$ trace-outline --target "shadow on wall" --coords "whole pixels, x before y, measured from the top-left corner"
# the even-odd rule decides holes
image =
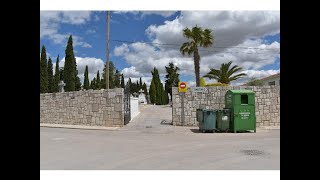
[[[173,123],[166,120],[162,120],[160,124],[165,125],[173,125]]]

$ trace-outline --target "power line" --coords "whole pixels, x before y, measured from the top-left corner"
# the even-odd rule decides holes
[[[130,44],[135,43],[153,44],[157,44],[159,46],[165,47],[162,45],[168,45],[172,46],[174,45],[175,47],[172,48],[178,48],[177,50],[181,48],[176,46],[177,45],[179,44],[164,44],[156,43],[140,42],[129,41],[117,40],[109,40],[115,42],[130,43]],[[231,53],[241,54],[239,53],[246,54],[266,54],[267,52],[262,53],[250,52],[241,52],[234,51],[230,52],[225,52],[223,53],[228,53],[233,54]],[[221,51],[215,50],[199,49],[199,51],[206,52],[223,52]],[[248,48],[246,49],[250,49],[252,48]]]
[[[141,41],[137,42],[139,41],[129,41],[121,40],[111,39],[113,40],[109,40],[115,42],[130,43],[130,44],[135,43],[142,43],[156,45],[174,46],[181,46],[181,44],[174,44],[166,43],[168,44],[164,43],[157,43]],[[229,46],[222,47],[224,46],[216,46],[212,48],[224,48],[222,49],[229,48],[234,48],[247,49],[251,49],[268,50],[278,50],[281,48],[269,48],[265,49],[267,48],[250,47],[233,46],[227,47]]]

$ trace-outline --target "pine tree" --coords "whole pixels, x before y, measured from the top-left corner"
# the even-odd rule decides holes
[[[154,79],[152,79],[149,89],[150,100],[152,104],[155,104],[156,102],[156,89],[154,81]]]
[[[47,64],[46,53],[46,49],[44,45],[43,44],[41,52],[40,67],[40,93],[47,93],[48,91],[48,75]]]
[[[122,73],[121,78],[121,88],[125,88],[124,79],[124,75]]]
[[[53,92],[59,92],[59,87],[58,85],[60,81],[60,77],[59,62],[59,54],[56,61],[55,73],[54,77],[54,81]]]
[[[87,64],[86,66],[84,76],[84,84],[83,82],[84,86],[84,89],[88,90],[90,88],[89,85],[88,69],[88,68]]]
[[[64,74],[63,75],[65,86],[65,90],[66,92],[71,91],[75,91],[76,79],[76,74],[75,69],[76,71],[75,62],[75,57],[74,57],[72,35],[70,35],[65,52],[66,56],[65,57]]]
[[[166,65],[165,68],[167,73],[165,77],[166,78],[165,83],[165,88],[166,92],[168,92],[169,93],[171,97],[171,102],[172,100],[172,87],[178,87],[178,84],[180,80],[179,81],[179,76],[178,71],[180,70],[177,66],[176,68],[172,62],[170,62],[168,68]]]
[[[120,75],[118,69],[116,69],[115,76],[114,80],[115,88],[119,88],[120,86]]]
[[[96,89],[101,89],[100,75],[99,70],[97,73],[96,83],[95,86],[96,84]]]
[[[50,93],[54,92],[54,86],[53,71],[53,66],[51,58],[49,57],[47,69],[48,73],[48,92]]]

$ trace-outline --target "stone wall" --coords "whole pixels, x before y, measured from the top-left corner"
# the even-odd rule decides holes
[[[52,93],[40,94],[40,123],[59,124],[77,125],[94,126],[116,127],[120,127],[124,125],[124,104],[123,102],[124,92],[122,88],[116,88],[118,89],[102,90],[97,90],[81,91],[58,93]]]
[[[230,89],[249,89],[255,91],[256,115],[256,126],[280,126],[280,86],[264,86],[260,87],[240,86],[232,86],[230,87],[207,87],[209,92],[205,93],[197,92],[193,92],[189,89],[184,98],[184,111],[185,117],[184,121],[186,126],[198,126],[198,123],[196,119],[196,108],[213,109],[223,109],[225,106],[225,93]],[[172,115],[173,125],[182,126],[181,113],[181,97],[178,92],[178,88],[174,87],[172,90],[173,97],[172,104],[173,104]]]

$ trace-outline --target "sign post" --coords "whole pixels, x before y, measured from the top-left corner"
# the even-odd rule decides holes
[[[182,126],[185,126],[185,121],[184,106],[184,100],[185,92],[187,92],[188,91],[187,84],[186,82],[179,82],[178,86],[178,90],[181,98],[181,118]]]

